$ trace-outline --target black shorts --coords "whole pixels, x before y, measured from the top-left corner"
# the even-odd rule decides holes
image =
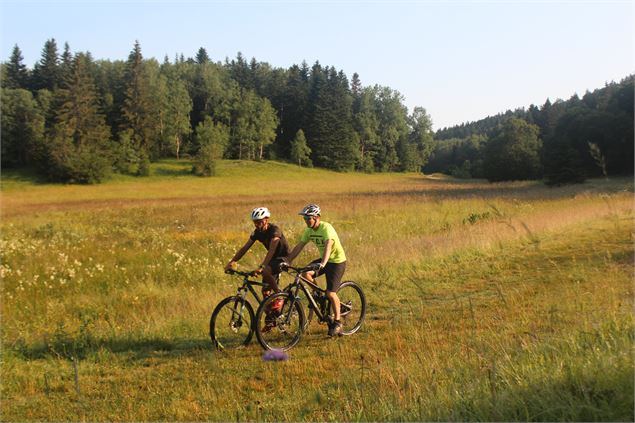
[[[280,264],[288,261],[286,257],[278,257],[271,259],[268,265],[271,267],[273,276],[281,273]]]
[[[343,275],[345,271],[346,267],[346,261],[340,263],[333,263],[327,262],[326,266],[317,273],[317,277],[323,274],[326,274],[327,287],[327,291],[336,292],[339,288],[341,284]],[[323,260],[317,259],[310,263],[319,263]]]

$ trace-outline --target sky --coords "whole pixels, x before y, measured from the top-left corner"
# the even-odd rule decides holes
[[[417,106],[424,107],[432,119],[434,130],[480,119],[520,107],[544,104],[545,100],[567,99],[576,93],[580,95],[635,73],[634,48],[635,6],[632,0],[608,1],[424,1],[340,1],[256,0],[248,1],[158,0],[112,1],[70,0],[62,1],[0,0],[0,60],[7,61],[15,44],[19,45],[29,69],[39,60],[45,41],[54,37],[61,52],[66,41],[73,52],[90,51],[95,59],[126,60],[136,40],[140,42],[143,56],[161,61],[167,55],[171,62],[177,54],[193,58],[200,47],[204,47],[213,61],[223,61],[241,52],[244,57],[284,68],[306,61],[310,66],[316,61],[343,71],[350,78],[357,71],[363,86],[382,85],[399,91],[410,111]]]

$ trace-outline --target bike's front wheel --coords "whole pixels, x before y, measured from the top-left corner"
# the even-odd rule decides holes
[[[253,335],[255,318],[253,309],[250,303],[240,296],[232,296],[224,299],[217,305],[212,314],[210,320],[210,336],[215,346],[219,349],[231,349],[240,347],[249,344]]]
[[[337,293],[340,303],[340,320],[342,323],[342,335],[350,335],[358,331],[364,321],[366,310],[366,303],[365,296],[361,287],[356,283],[352,281],[347,281],[342,283]]]
[[[257,338],[259,342],[264,349],[285,351],[290,349],[298,343],[302,335],[305,321],[305,316],[299,300],[291,294],[287,292],[280,292],[266,298],[261,304],[257,312],[255,329]]]
[[[313,317],[314,313],[313,309],[309,305],[308,309],[308,313],[305,312],[305,318],[303,327],[303,331],[305,334],[308,330],[309,325]],[[290,295],[294,295],[291,293],[295,290],[295,285],[290,285],[285,288],[284,288],[283,292],[287,293]],[[298,291],[299,295],[302,291]],[[306,301],[307,301],[308,304],[308,298]],[[304,295],[301,296],[304,297]]]

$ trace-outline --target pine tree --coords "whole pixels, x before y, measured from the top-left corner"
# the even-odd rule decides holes
[[[228,67],[230,75],[242,88],[253,89],[254,87],[253,81],[251,77],[251,72],[248,64],[241,52],[238,52],[236,59],[231,61]]]
[[[48,139],[47,150],[46,171],[50,178],[67,182],[84,183],[93,183],[100,182],[109,172],[112,160],[109,149],[110,130],[105,123],[105,118],[99,111],[98,97],[90,72],[90,59],[84,54],[77,54],[73,61],[70,75],[57,92],[57,102],[59,106],[56,111],[55,124]]]
[[[200,47],[196,55],[196,62],[199,64],[204,64],[209,63],[210,59],[207,52],[205,48],[201,47]]]
[[[582,183],[587,179],[584,170],[584,163],[578,151],[565,139],[554,139],[545,145],[544,164],[545,185],[556,186],[575,183]]]
[[[33,90],[46,89],[53,91],[59,86],[61,81],[60,77],[59,58],[56,41],[54,38],[46,41],[42,51],[42,56],[39,62],[35,65],[33,73]]]
[[[131,130],[131,140],[135,148],[139,153],[140,161],[138,175],[147,174],[148,164],[154,141],[153,136],[156,130],[153,113],[153,106],[151,96],[150,83],[143,60],[140,44],[137,40],[129,56],[126,68],[125,79],[125,99],[123,103],[122,113],[123,121],[121,131]]]
[[[73,56],[70,50],[69,44],[65,41],[64,50],[61,57],[60,70],[60,77],[62,81],[70,77],[71,68],[72,66]]]
[[[309,90],[308,75],[304,73],[307,69],[303,69],[294,64],[288,71],[286,77],[285,86],[279,111],[280,118],[279,135],[276,141],[277,150],[280,157],[290,158],[291,142],[297,131],[305,125],[307,107]],[[304,63],[305,68],[307,63]]]
[[[4,88],[15,89],[27,89],[29,74],[27,69],[23,62],[23,58],[22,53],[17,44],[13,48],[9,62],[6,65],[6,80]]]
[[[351,92],[354,98],[359,98],[361,95],[362,90],[362,86],[358,73],[355,72],[352,77],[351,84]]]
[[[313,162],[317,165],[341,171],[352,169],[357,159],[357,146],[352,124],[351,111],[352,100],[345,75],[341,72],[337,73],[334,68],[322,69],[317,61],[312,70],[310,100],[310,115],[307,127],[307,136],[312,152]]]

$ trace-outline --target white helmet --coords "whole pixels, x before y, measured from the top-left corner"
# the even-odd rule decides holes
[[[301,212],[298,214],[305,216],[320,216],[321,209],[320,208],[317,204],[308,204],[310,205],[305,206]]]
[[[265,207],[258,207],[254,209],[253,209],[251,213],[251,219],[254,220],[259,220],[270,217],[270,213],[268,209]]]

